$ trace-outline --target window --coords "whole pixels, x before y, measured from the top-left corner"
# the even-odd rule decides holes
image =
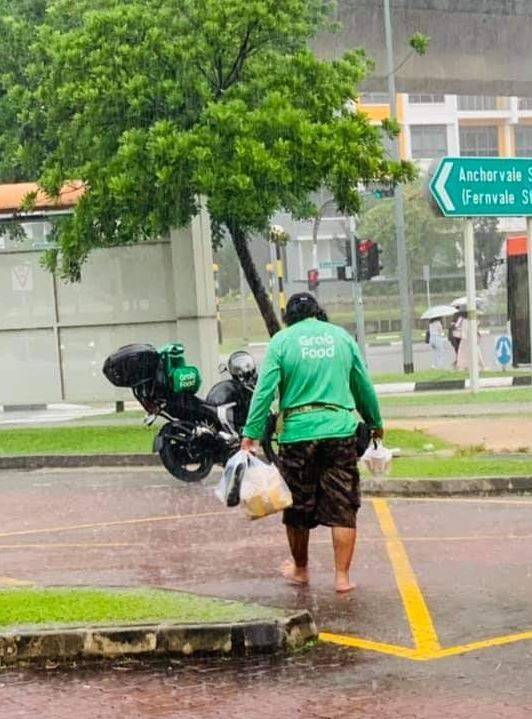
[[[532,157],[532,126],[517,126],[515,129],[515,152],[516,156],[527,157]]]
[[[463,156],[475,156],[479,157],[498,156],[498,132],[496,126],[475,127],[460,127],[459,131],[460,141],[460,154]]]
[[[408,99],[410,104],[444,104],[445,100],[445,96],[442,94],[409,94]]]
[[[521,110],[532,110],[532,97],[522,97],[518,99],[518,108]]]
[[[361,94],[360,99],[361,104],[380,104],[389,105],[389,97],[388,93],[382,92],[367,92]]]
[[[446,125],[419,125],[410,127],[412,159],[431,159],[441,157],[447,154],[447,130]]]
[[[472,111],[497,110],[497,96],[471,96],[465,95],[457,97],[457,105],[459,111]]]

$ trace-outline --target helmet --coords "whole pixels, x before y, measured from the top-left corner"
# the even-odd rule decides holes
[[[238,381],[245,386],[254,385],[257,378],[257,372],[255,362],[253,358],[248,352],[242,351],[237,351],[232,354],[228,361],[228,370],[233,379]]]

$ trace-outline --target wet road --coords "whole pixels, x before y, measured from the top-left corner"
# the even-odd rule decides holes
[[[324,640],[316,648],[289,658],[260,658],[247,663],[141,664],[113,665],[104,670],[0,673],[0,716],[47,719],[123,717],[190,717],[331,718],[336,717],[453,717],[532,717],[532,501],[523,497],[483,500],[367,500],[361,513],[356,564],[357,592],[339,599],[332,590],[332,554],[327,530],[317,530],[312,541],[312,586],[308,589],[295,589],[280,582],[277,570],[287,553],[278,517],[251,524],[241,517],[239,510],[227,510],[212,497],[212,480],[204,486],[181,486],[160,470],[49,471],[0,473],[0,583],[160,585],[290,608],[305,607],[313,611]]]

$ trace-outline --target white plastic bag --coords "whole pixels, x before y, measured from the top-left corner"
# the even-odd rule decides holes
[[[386,448],[384,446],[380,440],[375,440],[371,442],[362,459],[371,473],[375,476],[382,476],[388,473],[391,466],[392,452]]]
[[[274,464],[266,464],[252,455],[248,455],[248,460],[240,488],[240,501],[249,519],[258,519],[273,514],[291,506],[293,502],[291,493],[285,481]]]
[[[240,492],[242,477],[247,467],[249,456],[247,452],[239,451],[230,458],[226,464],[221,478],[215,490],[215,496],[224,504],[229,507],[233,507],[238,505],[240,501]]]

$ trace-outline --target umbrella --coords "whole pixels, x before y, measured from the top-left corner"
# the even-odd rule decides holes
[[[466,307],[467,305],[467,301],[468,301],[466,296],[455,299],[451,303],[451,305],[456,308],[462,307]],[[485,301],[481,298],[477,297],[475,300],[477,305],[477,307],[483,303]]]
[[[456,314],[456,308],[450,305],[439,305],[428,308],[421,317],[421,319],[431,320],[437,318],[451,316]]]

